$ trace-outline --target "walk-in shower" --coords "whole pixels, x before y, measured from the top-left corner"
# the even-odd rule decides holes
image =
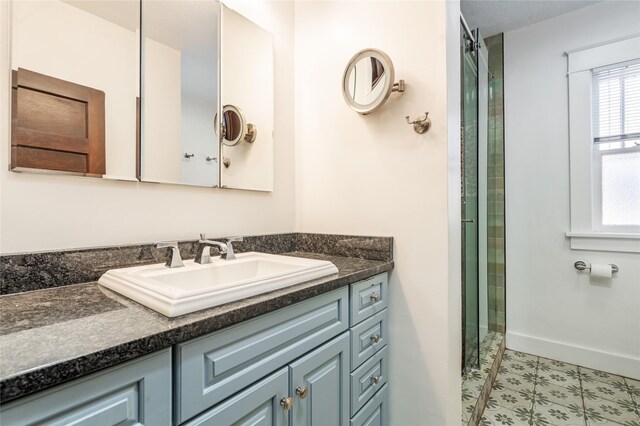
[[[505,316],[504,275],[504,189],[502,58],[502,34],[484,40],[477,29],[472,32],[461,17],[460,42],[461,80],[461,219],[462,253],[461,275],[462,281],[462,351],[461,368],[463,379],[462,386],[463,424],[477,424],[486,403],[486,398],[495,378],[504,348]]]
[[[484,40],[478,30],[470,31],[462,18],[460,35],[461,81],[461,157],[462,183],[461,187],[462,219],[462,370],[463,374],[473,367],[478,367],[489,345],[482,343],[492,338],[492,332],[504,333],[505,326],[504,291],[504,190],[502,98],[502,34]]]

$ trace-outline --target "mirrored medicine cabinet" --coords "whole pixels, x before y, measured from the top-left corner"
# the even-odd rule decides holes
[[[273,191],[274,107],[273,37],[270,33],[237,12],[213,0],[191,1],[157,1],[59,0],[37,1],[13,0],[11,7],[11,170],[21,172],[56,173],[111,179],[267,191]]]

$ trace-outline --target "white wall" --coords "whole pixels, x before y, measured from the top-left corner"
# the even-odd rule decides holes
[[[518,30],[506,33],[504,40],[505,75],[506,177],[506,249],[507,347],[640,378],[640,255],[627,253],[584,251],[572,251],[565,232],[570,230],[570,218],[567,65],[564,52],[637,32],[640,2],[604,2]],[[616,263],[621,270],[612,280],[598,281],[574,269],[573,264],[577,259],[590,263]]]
[[[142,101],[142,113],[141,174],[144,181],[157,182],[182,182],[182,162],[183,156],[182,135],[182,83],[182,52],[150,38],[145,37],[144,44],[144,91]]]
[[[390,360],[391,423],[399,425],[433,425],[458,424],[460,412],[460,260],[459,135],[459,65],[458,58],[459,10],[456,2],[377,2],[371,1],[296,2],[296,230],[301,231],[393,236],[395,268],[390,277]],[[366,47],[377,47],[389,54],[395,65],[396,79],[406,79],[406,92],[400,96],[394,94],[382,109],[368,116],[361,116],[347,107],[341,92],[342,73],[352,55]],[[417,116],[429,110],[433,125],[427,134],[419,135],[404,120],[405,115]],[[447,64],[454,77],[447,79]],[[455,124],[449,128],[448,116]]]
[[[0,1],[0,84],[4,89],[0,93],[0,198],[0,254],[21,252],[132,243],[174,238],[193,239],[202,231],[212,235],[222,235],[291,232],[294,228],[294,124],[291,119],[294,113],[293,57],[294,13],[294,2],[266,1],[238,1],[226,1],[234,8],[274,34],[275,66],[275,181],[273,193],[223,190],[159,184],[124,182],[87,178],[16,173],[8,171],[9,122],[9,29],[8,20],[9,2]]]

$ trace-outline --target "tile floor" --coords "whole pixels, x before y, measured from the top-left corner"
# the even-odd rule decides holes
[[[607,425],[615,425],[640,426],[640,381],[630,379],[578,366],[510,350],[506,350],[498,374],[479,424],[516,426],[521,425],[560,425],[564,426]]]

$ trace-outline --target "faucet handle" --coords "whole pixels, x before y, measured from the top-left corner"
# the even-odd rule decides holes
[[[161,241],[156,243],[156,248],[160,249],[165,248],[178,248],[178,242],[176,241]]]
[[[167,256],[165,266],[171,268],[184,267],[180,253],[178,243],[177,241],[163,241],[156,243],[156,248],[160,249],[167,248]]]
[[[233,236],[233,237],[226,238],[228,242],[241,242],[243,241],[243,237],[241,236]]]
[[[206,234],[202,233],[200,233],[200,242],[204,241],[205,239],[206,241]]]

